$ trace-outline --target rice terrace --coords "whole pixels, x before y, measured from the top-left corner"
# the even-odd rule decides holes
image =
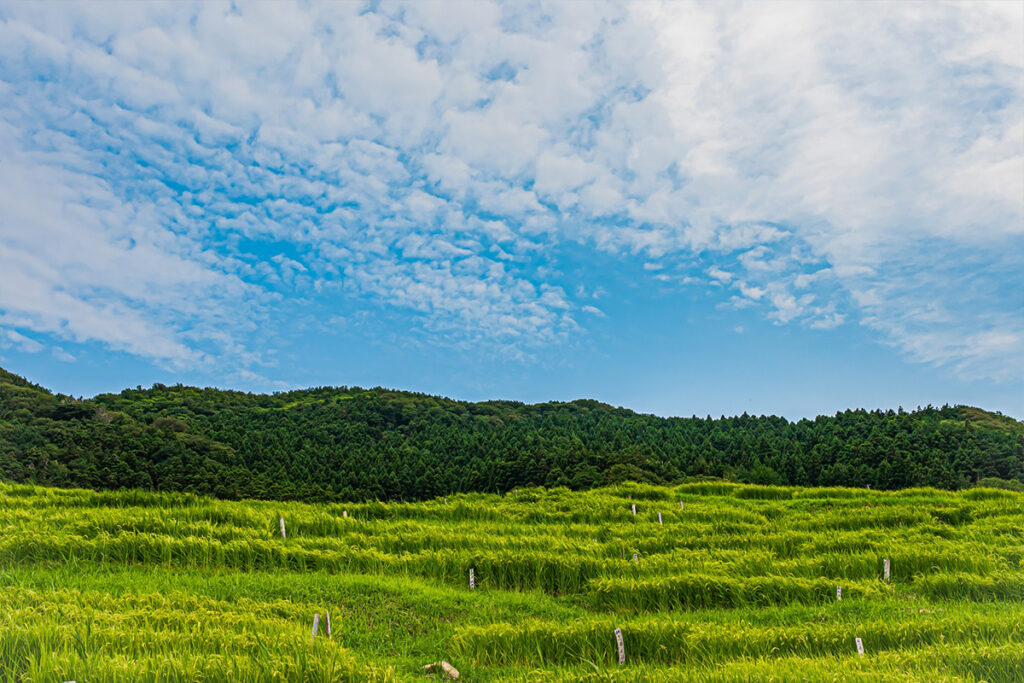
[[[0,0],[0,683],[1024,683],[1024,0],[785,0]]]
[[[68,490],[1,484],[0,667],[3,681],[250,681],[421,680],[423,665],[448,660],[466,681],[711,680],[851,680],[1020,681],[1024,641],[1024,494],[993,489],[877,491],[697,483],[671,487],[628,484],[591,491],[524,489],[501,495],[465,494],[417,503],[310,504],[220,501],[186,494]],[[615,629],[622,637],[622,664]]]
[[[354,387],[324,387],[266,395],[162,385],[81,399],[57,394],[0,368],[0,682],[261,681],[413,681],[436,677],[473,681],[1015,681],[1024,669],[1024,425],[1008,417],[962,406],[900,411],[851,411],[796,423],[775,417],[659,418],[588,401],[528,405],[516,402],[469,403],[420,394]],[[854,488],[824,485],[837,477],[866,483]]]

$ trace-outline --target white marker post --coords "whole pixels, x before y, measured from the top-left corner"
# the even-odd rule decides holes
[[[890,583],[890,574],[891,564],[889,558],[884,558],[883,563],[883,567],[884,579],[886,583]]]
[[[331,624],[330,616],[328,611],[324,614],[326,614],[326,634],[329,639],[332,637]]]
[[[681,511],[683,508],[683,501],[679,501],[679,507]]]
[[[636,510],[636,506],[637,505],[633,504],[631,506],[632,513],[635,517],[636,513],[637,515]]]
[[[348,517],[348,514],[347,510],[343,510],[343,517],[346,518]]]
[[[618,664],[622,666],[625,662],[625,654],[622,633],[620,628],[616,628],[614,632],[616,638],[618,651]]]
[[[283,517],[279,517],[279,520],[281,536],[283,539],[286,538],[285,523],[283,519]]]
[[[661,512],[658,512],[658,517],[659,525],[663,525],[662,514]]]
[[[837,586],[836,591],[836,596],[837,600],[841,601],[842,599],[842,590],[841,586]]]
[[[314,641],[317,634],[319,623],[319,613],[315,613],[314,617],[312,629],[312,638]]]
[[[637,553],[633,553],[633,561],[636,563],[638,563],[638,555]]]
[[[864,655],[864,649],[861,637],[855,638],[855,642],[858,654],[863,657]]]
[[[469,568],[469,586],[471,590],[475,590],[475,581],[474,568]]]

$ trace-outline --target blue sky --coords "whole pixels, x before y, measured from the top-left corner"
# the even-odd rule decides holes
[[[566,400],[585,396],[661,415],[768,413],[797,418],[845,409],[969,403],[1024,418],[1024,5],[1017,3],[635,3],[50,4],[0,2],[0,365],[56,390],[81,396],[161,381],[265,391],[315,385],[387,386],[470,399]]]

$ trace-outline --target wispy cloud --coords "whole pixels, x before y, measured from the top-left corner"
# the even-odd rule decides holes
[[[523,350],[576,336],[593,310],[544,264],[567,242],[659,263],[636,276],[672,282],[672,264],[700,264],[677,281],[716,281],[723,300],[751,307],[775,322],[823,329],[859,321],[918,361],[946,365],[969,377],[1019,377],[1024,359],[1024,236],[1023,11],[1019,4],[870,5],[829,3],[712,5],[682,3],[503,5],[480,1],[469,4],[131,4],[111,6],[34,3],[0,5],[0,323],[7,329],[103,344],[172,366],[226,363],[239,374],[272,362],[258,340],[305,302],[331,296],[362,298],[403,313],[440,341]]]
[[[45,348],[43,344],[12,329],[9,329],[4,332],[0,342],[3,346],[8,347],[12,346],[18,348],[21,352],[32,354],[40,352]]]

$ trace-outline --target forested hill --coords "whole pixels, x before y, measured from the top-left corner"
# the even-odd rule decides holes
[[[463,491],[500,491],[533,485],[587,488],[625,480],[672,483],[687,477],[721,477],[745,482],[852,486],[885,489],[921,486],[959,489],[993,477],[1012,487],[1024,483],[1024,424],[1004,416],[962,406],[889,412],[855,410],[793,423],[779,417],[660,418],[588,400],[530,405],[507,401],[469,403],[414,393],[362,388],[318,388],[267,395],[161,385],[79,400],[53,393],[0,369],[0,477],[11,481],[102,489],[128,487],[199,492],[227,498],[247,497],[317,501],[363,499],[417,499]]]

